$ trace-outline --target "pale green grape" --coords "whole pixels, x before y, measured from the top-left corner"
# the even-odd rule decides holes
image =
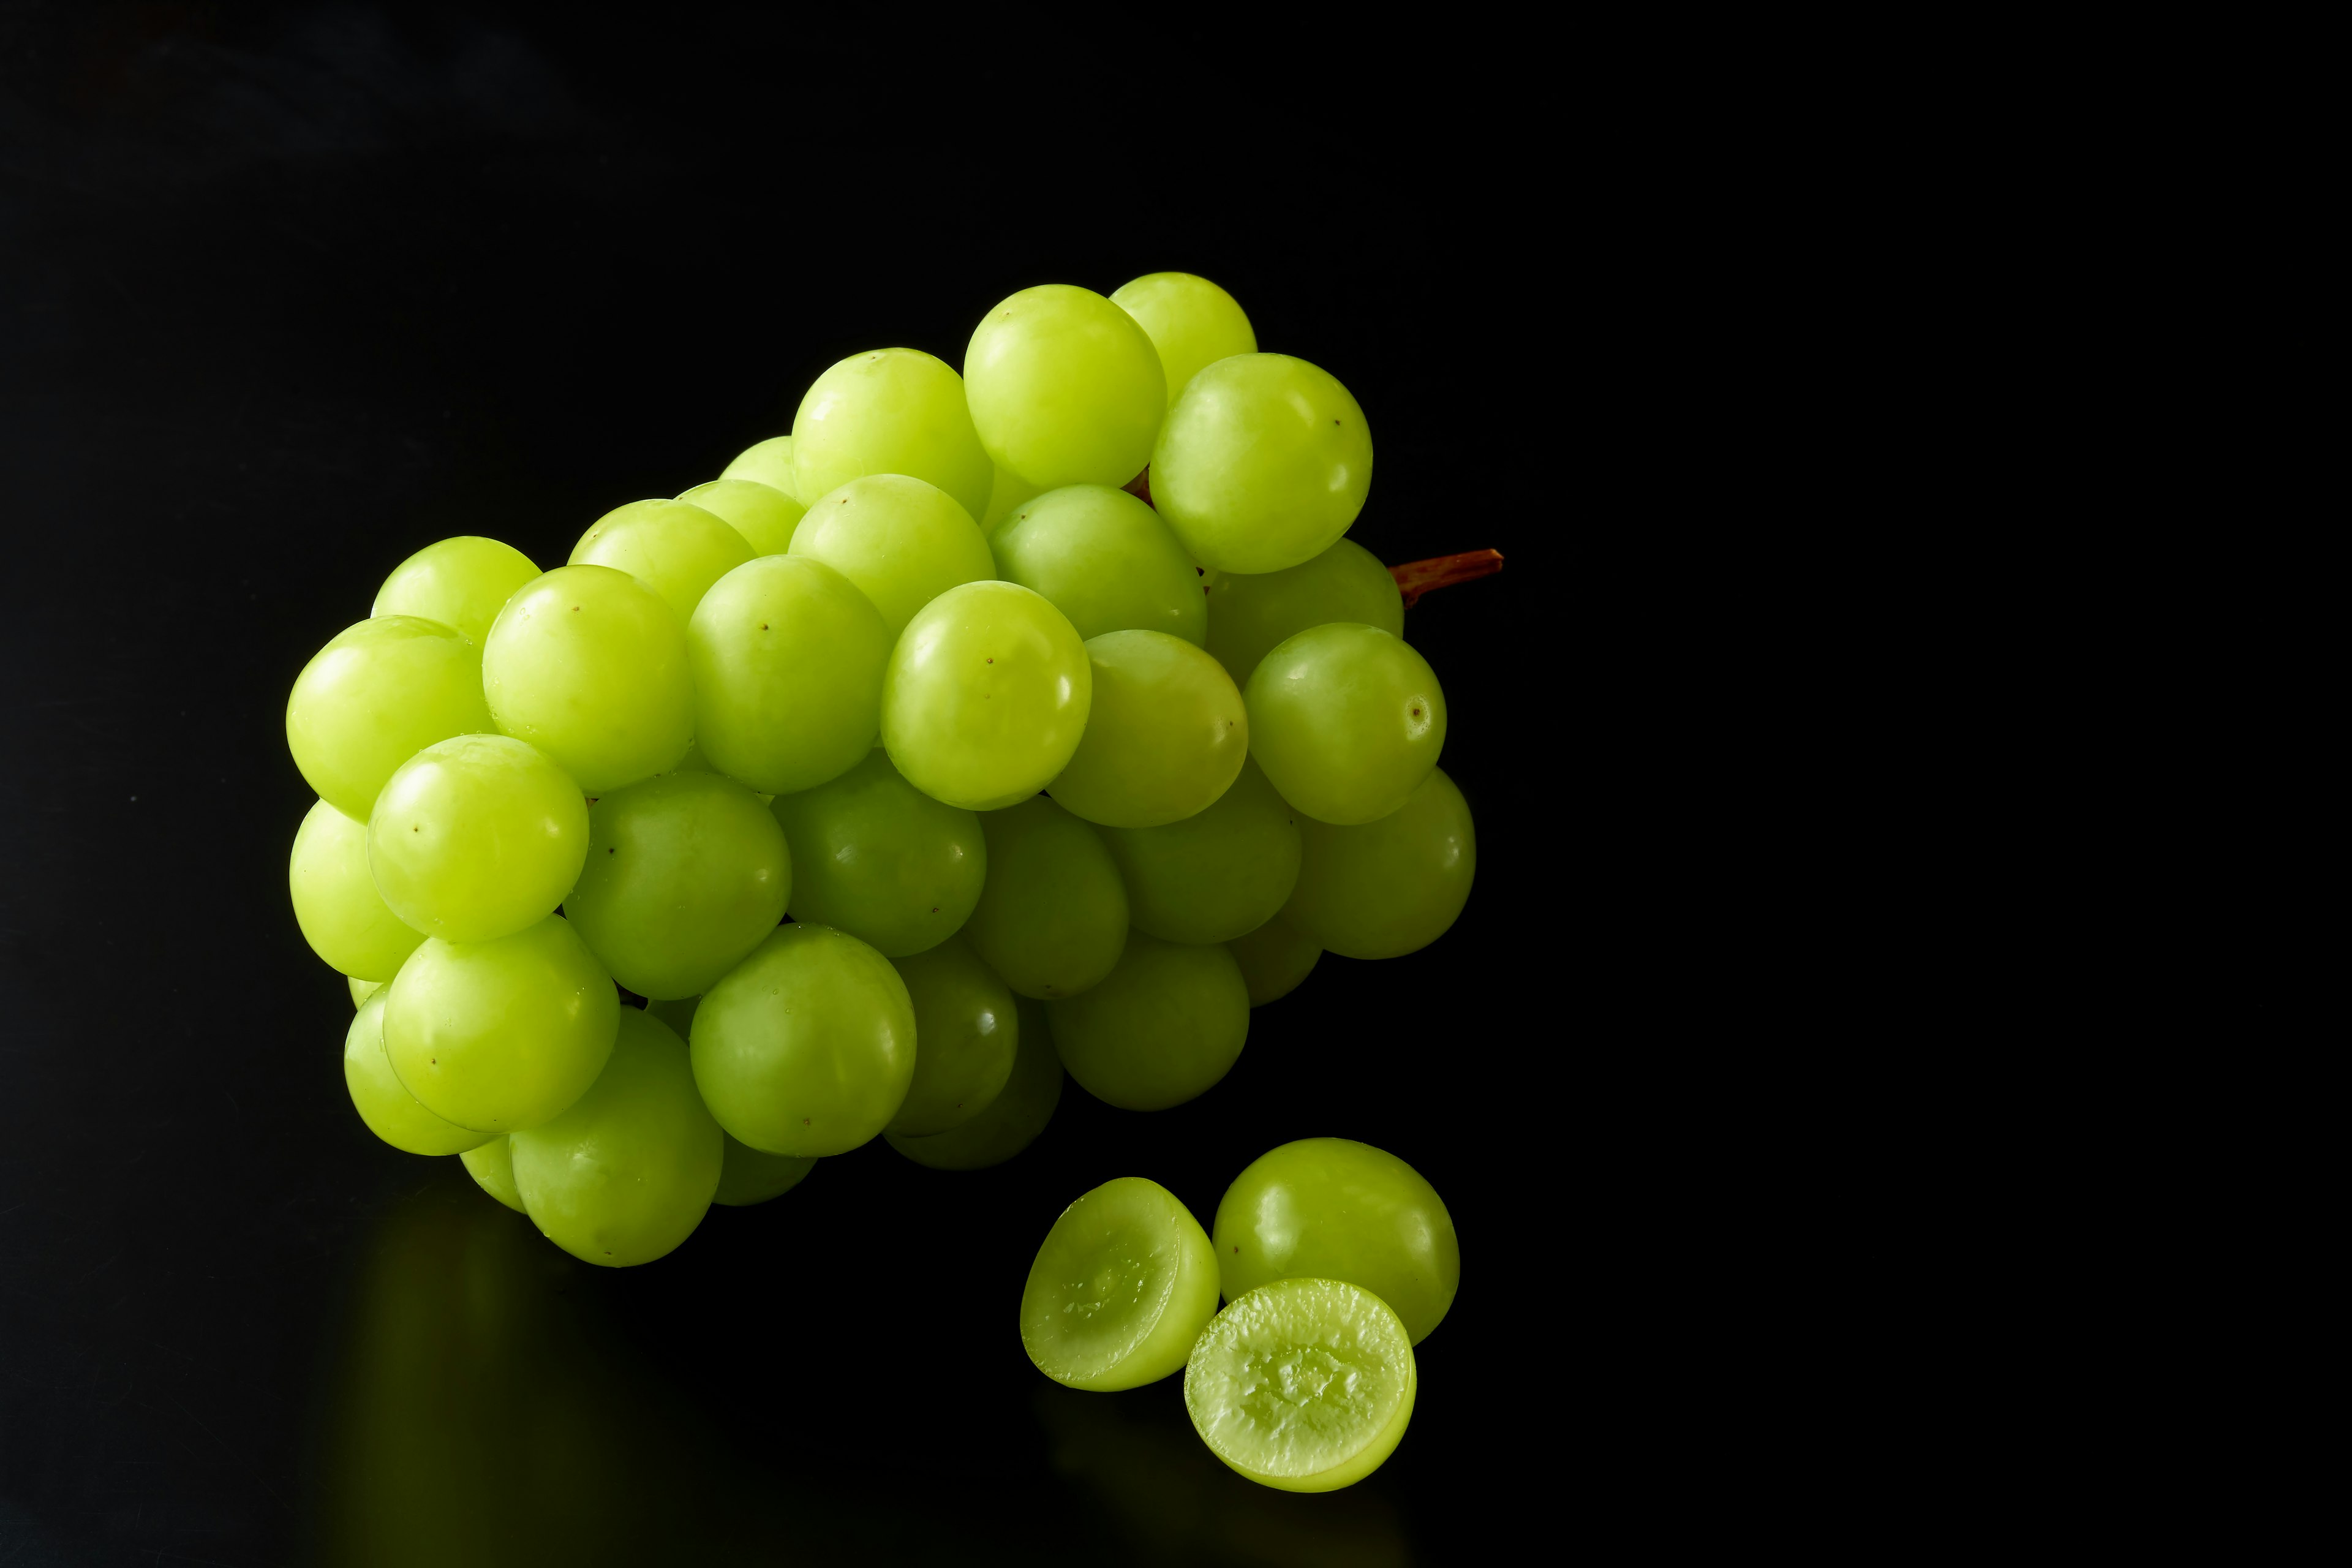
[[[987,507],[978,519],[983,533],[992,536],[1013,510],[1040,492],[1039,488],[1027,482],[1001,465],[992,465],[994,476]]]
[[[987,542],[970,515],[951,495],[922,480],[896,474],[877,474],[856,479],[816,498],[793,536],[791,553],[831,565],[849,580],[876,605],[894,639],[924,605],[958,584],[992,579],[997,573]]]
[[[1017,1046],[1018,1026],[1013,994],[961,938],[952,937],[928,951],[892,961],[908,989],[916,1017],[917,1053],[914,1075],[907,1097],[885,1131],[912,1137],[940,1133],[970,1120],[992,1103],[1010,1079]]]
[[[1132,495],[1107,486],[1070,486],[1041,494],[1019,506],[989,540],[1003,577],[1041,593],[1068,617],[1083,638],[1129,629],[1153,629],[1201,645],[1207,636],[1208,610],[1200,574],[1158,514]]]
[[[677,500],[697,506],[722,519],[745,539],[755,556],[784,552],[805,509],[788,492],[753,480],[722,479],[705,482],[680,494]]]
[[[1251,676],[1245,694],[1252,752],[1278,792],[1303,814],[1326,823],[1348,826],[1374,821],[1399,809],[1436,763],[1445,739],[1446,710],[1443,690],[1426,660],[1400,637],[1368,625],[1333,622],[1297,634],[1268,653]]]
[[[629,503],[604,514],[582,537],[571,553],[570,565],[603,565],[629,574],[662,597],[684,626],[710,585],[757,553],[743,535],[726,521],[695,504],[680,500],[649,500]]]
[[[698,1094],[686,1046],[667,1026],[633,1007],[621,1010],[610,1058],[593,1085],[558,1118],[509,1137],[513,1176],[527,1213],[544,1235],[578,1258],[599,1266],[624,1267],[652,1261],[673,1251],[702,1221],[719,1184],[723,1157],[722,1133]]]
[[[1329,1492],[1362,1480],[1391,1455],[1409,1424],[1417,1391],[1417,1369],[1410,1338],[1395,1313],[1371,1291],[1344,1281],[1295,1278],[1266,1285],[1233,1301],[1206,1327],[1191,1351],[1184,1383],[1186,1407],[1202,1441],[1228,1468],[1262,1485],[1296,1492]]]
[[[976,1170],[1002,1163],[1026,1149],[1042,1132],[1059,1103],[1065,1074],[1050,1039],[1044,1005],[1024,996],[1014,999],[1019,1026],[1015,1057],[1010,1077],[1000,1093],[978,1114],[946,1131],[916,1138],[886,1131],[885,1140],[901,1153],[929,1168],[956,1171]]]
[[[789,434],[759,441],[732,459],[719,476],[722,480],[740,480],[765,484],[797,500],[800,497],[795,486],[793,437]]]
[[[1119,631],[1098,636],[1086,643],[1092,672],[1092,701],[1086,731],[1068,763],[1051,784],[1053,797],[1071,813],[1108,827],[1150,827],[1183,819],[1202,811],[1228,790],[1249,752],[1252,725],[1240,693],[1222,667],[1198,646],[1160,631]]]
[[[1150,336],[1161,361],[1171,407],[1193,375],[1206,365],[1231,355],[1254,353],[1258,346],[1251,322],[1233,297],[1213,282],[1194,275],[1163,271],[1135,279],[1108,297],[1137,320]]]
[[[328,643],[297,677],[286,710],[287,738],[294,762],[315,793],[349,816],[364,823],[384,782],[410,755],[439,740],[495,728],[484,701],[482,652],[446,625],[406,616],[389,616],[352,626]]]
[[[289,865],[289,886],[299,925],[315,952],[331,967],[358,981],[388,981],[425,935],[404,922],[385,904],[368,869],[367,826],[322,800],[313,805],[298,831]]]
[[[365,980],[355,977],[347,977],[347,987],[355,1008],[364,1004],[368,998],[383,988],[388,982]]]
[[[835,569],[803,554],[762,556],[721,578],[699,605],[686,637],[699,750],[715,768],[763,794],[781,795],[814,787],[856,765],[873,747],[879,725],[884,670],[890,655],[893,635],[866,596]]]
[[[750,1206],[769,1201],[797,1186],[818,1162],[814,1159],[768,1153],[750,1147],[730,1134],[723,1134],[725,1142],[724,1161],[714,1203],[732,1206]]]
[[[440,541],[408,557],[383,581],[370,613],[372,616],[411,616],[449,626],[478,647],[508,596],[541,574],[541,569],[519,551],[499,541],[477,536],[461,536]]]
[[[1148,828],[1105,828],[1101,836],[1118,865],[1129,900],[1131,923],[1138,929],[1169,941],[1197,944],[1230,941],[1257,929],[1276,915],[1290,897],[1300,865],[1300,837],[1293,811],[1266,781],[1254,761],[1246,761],[1231,787],[1210,806],[1189,818]]]
[[[487,942],[457,944],[431,938],[412,954],[385,993],[384,1040],[393,1068],[412,1094],[436,1115],[479,1131],[505,1132],[542,1124],[561,1113],[594,1081],[612,1047],[620,1002],[610,978],[564,921],[552,915],[520,932]]]
[[[1340,827],[1301,818],[1302,860],[1297,884],[1281,919],[1322,947],[1353,959],[1384,959],[1413,952],[1438,939],[1451,927],[1466,901],[1475,870],[1475,838],[1468,805],[1444,771],[1433,768],[1400,810],[1368,825]]]
[[[696,1080],[714,1116],[731,1135],[764,1152],[814,1158],[845,1152],[872,1139],[897,1114],[912,1079],[917,1057],[917,1026],[907,987],[888,960],[857,939],[826,927],[793,923],[772,933],[751,955],[704,994],[693,1019],[692,1053]]]
[[[992,460],[1043,489],[1082,483],[1123,485],[1148,464],[1167,404],[1165,375],[1151,339],[1133,317],[1100,295],[1071,285],[1044,285],[1020,290],[989,310],[966,349],[964,374],[972,424]]]
[[[527,1212],[515,1183],[510,1143],[507,1135],[499,1135],[473,1149],[462,1152],[460,1157],[470,1175],[484,1191],[503,1205],[520,1214]]]
[[[577,880],[589,846],[589,812],[579,789],[561,768],[526,742],[504,735],[470,735],[441,742],[420,752],[394,773],[379,795],[368,831],[368,861],[375,885],[393,911],[418,931],[453,942],[479,942],[511,934],[536,923],[556,909]]]
[[[1192,1345],[1216,1311],[1217,1261],[1199,1222],[1170,1191],[1147,1178],[1121,1176],[1081,1195],[1059,1215],[1033,1261],[1022,1297],[1020,1324],[1024,1346],[1034,1364],[1055,1381],[1075,1388],[1108,1392],[1138,1387],[1168,1376],[1184,1366]]]
[[[900,778],[886,752],[877,747],[859,766],[813,790],[776,796],[769,806],[792,847],[794,870],[792,909],[796,921],[844,930],[894,959],[931,949],[964,926],[980,897],[989,867],[979,816],[931,798]]]
[[[1312,973],[1324,949],[1278,917],[1226,943],[1241,969],[1253,1009],[1279,999],[1297,988]]]
[[[1043,999],[1076,995],[1098,983],[1115,968],[1127,940],[1130,907],[1115,862],[1095,829],[1042,795],[1012,808],[990,813],[981,819],[987,847],[987,879],[963,933],[978,953],[1019,994]]]
[[[650,999],[698,996],[776,929],[789,903],[793,865],[783,834],[757,795],[730,780],[709,773],[681,773],[651,779],[602,797],[588,815],[586,863],[563,906],[573,930],[623,986]]]
[[[1052,1033],[1066,1070],[1089,1093],[1122,1110],[1157,1110],[1192,1100],[1221,1081],[1245,1046],[1250,1010],[1246,988],[1234,957],[1223,945],[1179,945],[1132,931],[1117,966],[1101,983],[1080,994],[1049,1004]]]
[[[1314,626],[1335,622],[1365,623],[1401,638],[1403,627],[1403,599],[1394,578],[1375,556],[1350,540],[1342,539],[1309,561],[1284,571],[1261,574],[1221,574],[1206,593],[1207,623],[1206,646],[1243,688],[1265,655],[1292,636]]]
[[[988,508],[994,470],[975,433],[962,380],[952,368],[932,355],[912,349],[896,348],[856,353],[833,365],[814,382],[798,408],[793,435],[794,495],[815,499],[866,475],[899,475],[926,481],[951,496],[970,517],[977,518]]]
[[[1267,574],[1300,564],[1324,551],[1348,531],[1364,504],[1372,469],[1372,446],[1364,415],[1349,391],[1327,372],[1305,361],[1283,354],[1250,353],[1222,359],[1195,374],[1172,406],[1151,455],[1150,479],[1154,503],[1196,562],[1229,572]]]
[[[625,573],[601,565],[572,565],[550,572],[513,595],[494,623],[482,652],[481,679],[497,729],[539,747],[590,795],[600,795],[672,769],[694,741],[694,696],[688,672],[684,623],[659,595]]]
[[[1093,680],[1086,645],[1064,616],[1039,594],[1006,582],[973,582],[950,589],[922,608],[907,626],[891,655],[882,687],[882,738],[894,764],[907,780],[935,798],[967,809],[988,811],[1016,804],[1045,786],[1067,764],[1087,726]]]
[[[385,1053],[383,1027],[383,1000],[380,994],[362,1002],[347,1031],[343,1064],[346,1085],[353,1104],[369,1130],[389,1145],[407,1152],[435,1156],[463,1152],[487,1142],[492,1135],[454,1125],[422,1107],[394,1074]]]

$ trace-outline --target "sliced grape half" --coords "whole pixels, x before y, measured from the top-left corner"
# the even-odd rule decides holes
[[[1033,1362],[1048,1376],[1073,1388],[1107,1392],[1132,1388],[1166,1377],[1184,1366],[1188,1351],[1214,1311],[1220,1279],[1213,1248],[1197,1220],[1171,1192],[1149,1179],[1123,1176],[1092,1190],[1070,1205],[1056,1220],[1033,1263],[1021,1305],[1021,1337]]]
[[[1418,1384],[1414,1356],[1404,1325],[1379,1297],[1357,1286],[1329,1279],[1291,1279],[1259,1287],[1235,1299],[1202,1331],[1186,1365],[1184,1397],[1197,1432],[1220,1460],[1248,1479],[1276,1489],[1303,1492],[1330,1491],[1353,1484],[1377,1469],[1393,1451],[1409,1424]]]

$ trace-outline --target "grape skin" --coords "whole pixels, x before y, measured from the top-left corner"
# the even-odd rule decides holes
[[[1209,612],[1199,573],[1168,527],[1150,508],[1130,494],[1104,486],[1070,486],[1038,495],[1022,504],[989,538],[1003,577],[1041,593],[1066,616],[1083,638],[1131,628],[1164,632],[1200,646],[1208,635]]]
[[[374,883],[394,912],[419,931],[455,942],[487,942],[530,927],[554,910],[577,881],[589,844],[589,810],[577,786],[551,761],[527,743],[501,735],[469,735],[441,742],[420,752],[394,773],[380,795],[367,832],[368,861]]]
[[[763,483],[740,479],[710,480],[682,492],[676,500],[699,507],[724,521],[744,539],[755,556],[785,552],[805,509],[790,493]]]
[[[1044,490],[1073,484],[1124,485],[1145,468],[1167,406],[1165,374],[1153,342],[1133,317],[1097,293],[1070,285],[1043,285],[1018,291],[991,310],[975,331],[965,353],[964,374],[971,420],[992,460]]]
[[[356,982],[388,982],[426,934],[406,924],[384,901],[368,870],[367,827],[320,799],[307,813],[297,834],[289,862],[289,894],[300,930],[314,952],[330,965]]]
[[[1324,949],[1352,958],[1372,960],[1398,957],[1427,946],[1449,930],[1466,902],[1475,870],[1475,835],[1467,804],[1443,769],[1433,769],[1401,809],[1371,824],[1342,827],[1301,818],[1302,858],[1299,879],[1281,920]]]
[[[886,1142],[919,1164],[944,1171],[970,1171],[1001,1164],[1024,1151],[1045,1131],[1059,1103],[1065,1075],[1051,1039],[1044,1004],[1016,995],[1017,1034],[1012,1073],[1001,1092],[975,1116],[943,1132],[917,1137],[885,1131]]]
[[[415,1099],[394,1071],[385,1052],[383,1026],[384,1004],[381,991],[362,1003],[346,1032],[343,1063],[346,1086],[355,1109],[369,1130],[383,1142],[407,1153],[436,1156],[464,1152],[487,1142],[494,1135],[457,1126],[432,1113]]]
[[[916,1018],[917,1048],[914,1073],[907,1096],[885,1131],[907,1136],[938,1135],[965,1122],[992,1105],[1011,1077],[1017,1049],[1019,1026],[1012,991],[959,938],[951,938],[926,952],[893,961],[909,994]]]
[[[478,647],[505,601],[520,587],[541,574],[541,569],[520,552],[499,541],[477,536],[459,536],[435,542],[407,558],[385,578],[370,610],[371,616],[410,616],[446,625]]]
[[[1263,657],[1287,638],[1314,626],[1335,622],[1365,623],[1402,638],[1405,608],[1395,579],[1375,556],[1350,540],[1342,539],[1309,561],[1284,571],[1263,574],[1223,574],[1209,586],[1205,598],[1207,619],[1206,647],[1244,689]]]
[[[1249,1019],[1247,991],[1235,961],[1223,946],[1169,943],[1138,931],[1129,933],[1118,963],[1100,984],[1074,997],[1054,1001],[1048,1008],[1053,1035],[1066,1070],[1089,1093],[1113,1106],[1130,1110],[1161,1110],[1197,1098],[1223,1079],[1244,1048]]]
[[[1134,1388],[1169,1376],[1184,1366],[1189,1350],[1216,1310],[1216,1261],[1207,1236],[1187,1208],[1165,1188],[1145,1178],[1122,1176],[1082,1194],[1057,1217],[1035,1256],[1024,1289],[1019,1323],[1024,1348],[1042,1373],[1068,1386],[1104,1393]]]
[[[853,479],[814,500],[793,536],[791,554],[822,561],[845,575],[875,605],[892,637],[899,637],[917,612],[958,584],[992,580],[997,573],[988,543],[969,512],[948,493],[922,480],[895,474],[877,474]]]
[[[1253,759],[1246,760],[1231,787],[1213,804],[1192,817],[1153,827],[1101,829],[1127,890],[1133,926],[1163,940],[1194,944],[1234,941],[1266,925],[1288,900],[1297,881],[1302,851],[1296,814],[1273,788]]]
[[[1313,972],[1324,950],[1277,915],[1255,930],[1224,944],[1241,967],[1252,1008],[1270,1004],[1295,990]]]
[[[1400,638],[1370,626],[1336,622],[1300,632],[1271,650],[1254,671],[1244,696],[1254,754],[1281,795],[1306,816],[1334,826],[1356,826],[1379,819],[1399,809],[1433,767],[1444,746],[1447,719],[1444,692],[1427,661]]]
[[[694,696],[688,671],[685,625],[662,597],[623,571],[593,564],[560,567],[518,591],[499,614],[482,651],[481,681],[497,730],[535,745],[566,771],[585,794],[599,795],[674,768],[693,745]]]
[[[1086,731],[1070,760],[1050,786],[1056,801],[1073,813],[1103,826],[1141,828],[1179,821],[1204,810],[1225,793],[1240,771],[1251,742],[1249,718],[1241,694],[1220,665],[1196,645],[1161,632],[1137,630],[1108,633],[1086,643],[1092,676],[1092,696]]]
[[[294,762],[315,793],[351,818],[365,822],[384,783],[416,751],[454,735],[483,732],[494,727],[484,700],[482,652],[451,626],[397,614],[363,621],[337,635],[306,665],[294,684],[286,710],[286,735]]]
[[[1087,647],[1065,616],[1039,595],[1007,582],[971,582],[941,594],[912,618],[890,656],[882,688],[882,738],[894,765],[910,784],[946,804],[984,813],[1014,805],[1036,794],[1066,768],[1086,729],[1092,699],[1092,674]]]
[[[963,381],[953,369],[934,356],[913,349],[891,348],[850,355],[822,373],[804,395],[795,417],[793,440],[793,495],[816,498],[869,474],[908,476],[937,487],[954,499],[968,516],[978,518],[989,505],[995,470],[974,429]]]
[[[845,930],[895,960],[932,948],[962,928],[982,895],[988,870],[986,844],[979,815],[936,801],[903,780],[880,747],[856,767],[815,789],[774,797],[770,808],[792,847],[795,876],[792,906],[795,920]]]
[[[1197,563],[1229,572],[1266,574],[1301,564],[1327,549],[1349,530],[1364,504],[1372,471],[1372,445],[1364,414],[1346,387],[1320,367],[1286,354],[1250,353],[1221,359],[1195,374],[1169,413],[1150,458],[1150,480],[1155,506]]]
[[[1193,375],[1209,364],[1232,355],[1256,353],[1256,337],[1246,314],[1229,293],[1206,279],[1187,273],[1161,272],[1138,278],[1114,291],[1108,298],[1138,321],[1150,338],[1163,367],[1168,405],[1171,407]]]
[[[764,484],[797,501],[801,500],[794,475],[793,436],[789,434],[762,440],[745,449],[728,464],[719,476],[721,481],[746,481]]]
[[[762,556],[729,574],[704,597],[687,630],[686,647],[699,751],[711,766],[761,794],[782,795],[817,787],[856,766],[874,745],[880,721],[884,677],[892,647],[891,634],[867,597],[835,569],[804,554]]]
[[[1130,905],[1108,848],[1092,827],[1043,795],[981,817],[988,851],[988,875],[964,933],[981,957],[1018,994],[1043,1000],[1076,995],[1098,983],[1114,969],[1128,940]]]

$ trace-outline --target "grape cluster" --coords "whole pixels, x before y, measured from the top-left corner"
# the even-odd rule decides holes
[[[1154,1110],[1198,1097],[1234,1065],[1253,1008],[1298,986],[1325,950],[1368,960],[1414,952],[1451,926],[1471,887],[1475,845],[1464,796],[1439,768],[1446,701],[1430,665],[1403,639],[1400,579],[1345,535],[1366,500],[1373,450],[1362,409],[1328,372],[1257,346],[1240,306],[1204,279],[1163,272],[1105,296],[1061,284],[1024,289],[988,311],[962,370],[908,348],[854,354],[816,378],[786,435],[754,445],[710,483],[607,512],[551,572],[492,539],[444,539],[394,569],[364,619],[331,640],[299,673],[285,712],[292,759],[320,797],[296,834],[289,877],[297,918],[316,952],[352,982],[345,1080],[368,1128],[404,1152],[461,1155],[479,1184],[583,1260],[619,1267],[661,1258],[693,1232],[711,1203],[761,1203],[877,1134],[922,1164],[968,1170],[1010,1159],[1042,1131],[1068,1077],[1112,1106]]]

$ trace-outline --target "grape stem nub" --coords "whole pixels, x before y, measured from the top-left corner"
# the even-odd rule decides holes
[[[1505,561],[1499,551],[1486,549],[1394,565],[1388,569],[1401,589],[1404,606],[1411,608],[1424,593],[1499,573]]]

